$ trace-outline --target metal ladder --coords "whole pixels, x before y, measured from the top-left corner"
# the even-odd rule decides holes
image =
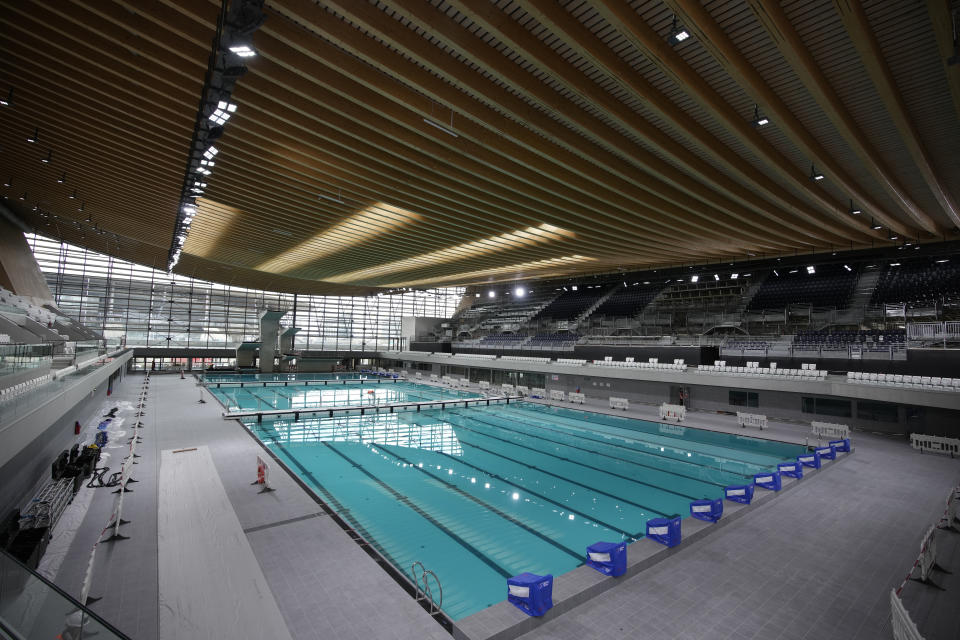
[[[442,605],[442,598],[443,596],[442,587],[435,573],[429,570],[426,570],[422,562],[416,561],[411,566],[411,571],[415,585],[415,599],[417,602],[424,601],[429,601],[429,614],[433,615],[440,612]],[[434,598],[429,582],[429,577],[432,577],[439,592],[439,598]],[[420,570],[419,575],[417,570],[418,566]]]

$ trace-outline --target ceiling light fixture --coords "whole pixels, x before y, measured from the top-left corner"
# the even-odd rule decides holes
[[[41,162],[45,164],[49,164],[52,160],[52,150],[48,150],[48,154],[45,158],[41,158]]]
[[[852,269],[849,265],[844,264],[843,267],[844,265],[845,270],[849,272],[853,270]]]
[[[66,182],[66,172],[63,172],[60,178],[57,179],[57,184],[62,184]]]
[[[12,182],[12,177],[9,178],[4,182],[3,186],[8,188],[12,186],[13,180]]]
[[[678,22],[676,16],[674,16],[670,35],[670,40],[674,43],[681,43],[690,37],[690,33],[684,28],[678,25]]]
[[[871,229],[876,230],[881,230],[883,226],[878,223],[872,218],[871,219]]]
[[[39,139],[39,130],[37,126],[33,135],[27,138],[27,142],[33,143],[37,143]]]
[[[824,175],[816,171],[815,166],[811,164],[810,176],[809,176],[812,181],[820,181],[824,179]]]
[[[759,105],[755,103],[754,117],[752,123],[753,127],[760,127],[766,125],[770,122],[768,118],[760,114],[759,109]]]
[[[807,273],[811,275],[815,274],[816,271],[814,266],[809,264],[806,268]]]
[[[427,118],[423,118],[424,122],[436,128],[453,137],[458,138],[459,134],[452,129],[452,112],[451,115],[451,123],[450,127],[445,126]]]
[[[237,44],[229,47],[229,51],[234,54],[240,57],[252,57],[256,55],[256,51],[246,44]]]
[[[84,212],[85,208],[85,201],[83,201],[78,209],[78,212]]]
[[[489,298],[493,298],[496,296],[496,292],[492,290],[488,291],[488,296]]]
[[[888,230],[888,239],[892,241],[894,241],[899,239],[899,235],[891,230]]]
[[[720,280],[720,276],[718,274],[714,274],[714,277],[715,281],[719,281]]]
[[[861,209],[858,207],[854,207],[854,205],[852,199],[850,200],[849,213],[852,215],[858,215],[862,213]]]
[[[75,188],[72,193],[67,197],[70,199],[76,199],[77,197],[77,191]]]
[[[8,94],[5,98],[0,98],[0,106],[8,106],[12,105],[13,101],[13,94],[14,90],[13,87],[10,87]]]
[[[731,280],[735,280],[739,278],[739,274],[737,273],[732,273],[731,276]]]
[[[215,110],[208,116],[208,120],[217,125],[223,126],[237,110],[237,106],[236,104],[221,100],[217,104]]]
[[[690,281],[692,283],[697,283],[699,279],[699,276],[697,275],[692,275]]]

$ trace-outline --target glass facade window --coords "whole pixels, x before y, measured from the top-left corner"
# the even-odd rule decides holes
[[[252,341],[259,337],[259,313],[266,308],[288,310],[280,325],[301,327],[294,344],[295,350],[322,351],[377,351],[402,348],[401,317],[451,318],[464,293],[462,286],[361,297],[294,294],[263,291],[209,282],[182,275],[168,273],[33,234],[25,234],[59,308],[70,317],[102,333],[110,345],[166,347],[231,348],[245,340]]]
[[[852,403],[848,400],[844,400],[824,398],[802,397],[802,412],[837,417],[852,417]]]

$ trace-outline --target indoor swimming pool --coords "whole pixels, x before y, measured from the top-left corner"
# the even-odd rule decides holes
[[[631,541],[642,537],[647,519],[689,513],[690,500],[721,497],[724,485],[751,483],[753,474],[768,471],[804,452],[802,446],[527,403],[295,420],[264,418],[261,424],[249,419],[245,424],[268,448],[396,567],[408,575],[417,560],[438,576],[443,588],[443,611],[455,621],[505,599],[507,578],[525,572],[560,575],[582,564],[586,546],[598,541]]]
[[[460,399],[480,397],[475,393],[454,389],[390,380],[354,381],[348,378],[351,382],[337,385],[335,379],[329,379],[330,384],[291,384],[287,386],[227,386],[223,387],[209,386],[208,390],[215,395],[228,411],[260,411],[298,409],[316,409],[353,406],[364,407],[402,403]]]
[[[358,372],[320,373],[252,373],[248,374],[226,373],[209,373],[203,372],[199,374],[202,380],[208,383],[225,382],[291,382],[306,381],[358,379],[372,377],[368,374],[362,374]]]

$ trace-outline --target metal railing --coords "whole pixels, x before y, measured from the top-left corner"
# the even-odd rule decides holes
[[[415,585],[415,599],[417,602],[426,601],[429,603],[429,613],[432,615],[441,611],[443,595],[442,591],[442,587],[435,573],[429,570],[426,570],[421,561],[415,561],[411,567],[411,572],[413,576]],[[430,584],[431,576],[439,592],[439,598],[435,598]],[[416,572],[419,566],[420,573]]]
[[[55,585],[42,577],[5,551],[0,549],[0,633],[16,639],[27,638],[60,638],[78,640],[95,637],[99,640],[128,640],[128,637],[97,616]]]

